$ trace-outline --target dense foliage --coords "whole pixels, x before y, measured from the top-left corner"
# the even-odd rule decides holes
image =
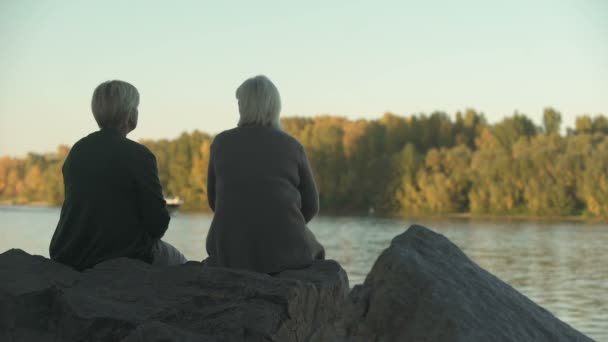
[[[298,139],[305,147],[314,170],[320,193],[322,211],[326,213],[366,213],[371,210],[381,214],[415,215],[424,214],[471,213],[475,214],[551,216],[578,215],[608,217],[608,120],[604,115],[578,117],[574,128],[561,135],[561,114],[548,107],[544,112],[542,126],[537,126],[524,115],[516,113],[493,125],[489,125],[482,114],[472,110],[456,114],[455,120],[441,112],[403,117],[388,113],[378,120],[353,120],[332,116],[320,116],[312,118],[290,117],[282,121],[283,129]],[[177,195],[185,199],[184,210],[206,210],[206,176],[211,136],[194,130],[173,140],[142,140],[156,154],[162,186],[167,195]],[[24,159],[0,158],[0,201],[14,203],[43,202],[58,205],[62,200],[61,166],[69,149],[62,145],[55,154],[43,155],[31,153]]]

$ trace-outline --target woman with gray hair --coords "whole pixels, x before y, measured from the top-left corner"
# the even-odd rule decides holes
[[[159,265],[175,265],[185,263],[186,259],[179,251],[167,243],[160,240],[167,229],[170,220],[158,175],[155,156],[144,146],[126,138],[127,134],[136,128],[138,120],[139,92],[134,86],[126,82],[114,80],[102,83],[94,91],[92,101],[92,111],[100,129],[77,142],[71,149],[63,166],[65,197],[58,224],[49,247],[51,258],[80,270],[86,269],[106,260],[121,257],[132,258]]]
[[[215,213],[206,242],[208,265],[246,269],[270,274],[292,269],[307,267],[316,259],[324,259],[324,250],[306,224],[317,214],[319,207],[317,188],[304,149],[298,141],[280,129],[279,118],[281,103],[279,92],[272,82],[263,75],[246,80],[236,91],[240,116],[238,127],[218,134],[212,143],[208,174],[207,194],[210,207]]]

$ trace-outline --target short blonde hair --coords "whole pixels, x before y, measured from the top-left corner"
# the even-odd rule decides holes
[[[139,93],[136,87],[127,82],[116,80],[103,82],[95,89],[92,99],[91,106],[94,117],[100,128],[121,128],[129,124],[133,130],[137,124],[138,114],[138,108],[140,97]]]
[[[275,85],[266,76],[261,75],[248,79],[239,86],[236,91],[236,97],[238,101],[240,118],[237,126],[251,125],[272,126],[280,129],[279,117],[281,109],[281,101],[279,92]]]

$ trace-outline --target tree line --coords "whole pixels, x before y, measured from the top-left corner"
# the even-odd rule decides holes
[[[483,114],[471,109],[457,113],[453,118],[443,112],[403,116],[387,113],[377,120],[352,120],[339,116],[295,117],[284,118],[281,123],[284,130],[299,140],[305,146],[319,189],[322,212],[329,214],[375,213],[385,215],[415,215],[465,213],[484,215],[583,216],[608,217],[608,118],[603,115],[583,115],[576,118],[575,126],[561,134],[562,115],[555,109],[545,108],[542,125],[537,125],[525,115],[517,112],[494,124],[489,124]],[[182,134],[177,139],[141,140],[156,155],[161,183],[166,194],[179,196],[184,199],[184,210],[208,210],[206,195],[207,167],[212,136],[198,131]],[[62,164],[69,151],[68,146],[60,146],[55,154],[29,154],[24,158],[0,158],[0,202],[19,204],[42,202],[59,206],[63,199]]]

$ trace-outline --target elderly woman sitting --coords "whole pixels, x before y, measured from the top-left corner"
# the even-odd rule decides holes
[[[262,75],[245,81],[236,91],[240,115],[238,127],[218,134],[212,143],[208,175],[208,201],[214,215],[206,243],[209,265],[247,269],[265,273],[276,273],[287,269],[302,268],[310,265],[314,259],[324,259],[324,250],[306,225],[318,212],[318,195],[314,180],[304,149],[298,141],[280,129],[279,118],[281,103],[278,90],[270,80]]]
[[[120,81],[109,81],[97,86],[92,99],[92,111],[100,129],[77,142],[72,148],[63,166],[65,197],[59,221],[49,248],[51,258],[80,270],[92,267],[98,263],[113,258],[128,257],[159,265],[176,265],[186,262],[184,256],[172,246],[160,240],[167,229],[170,218],[166,206],[158,176],[155,156],[146,147],[126,138],[127,134],[136,128],[138,117],[139,93],[133,85]]]

